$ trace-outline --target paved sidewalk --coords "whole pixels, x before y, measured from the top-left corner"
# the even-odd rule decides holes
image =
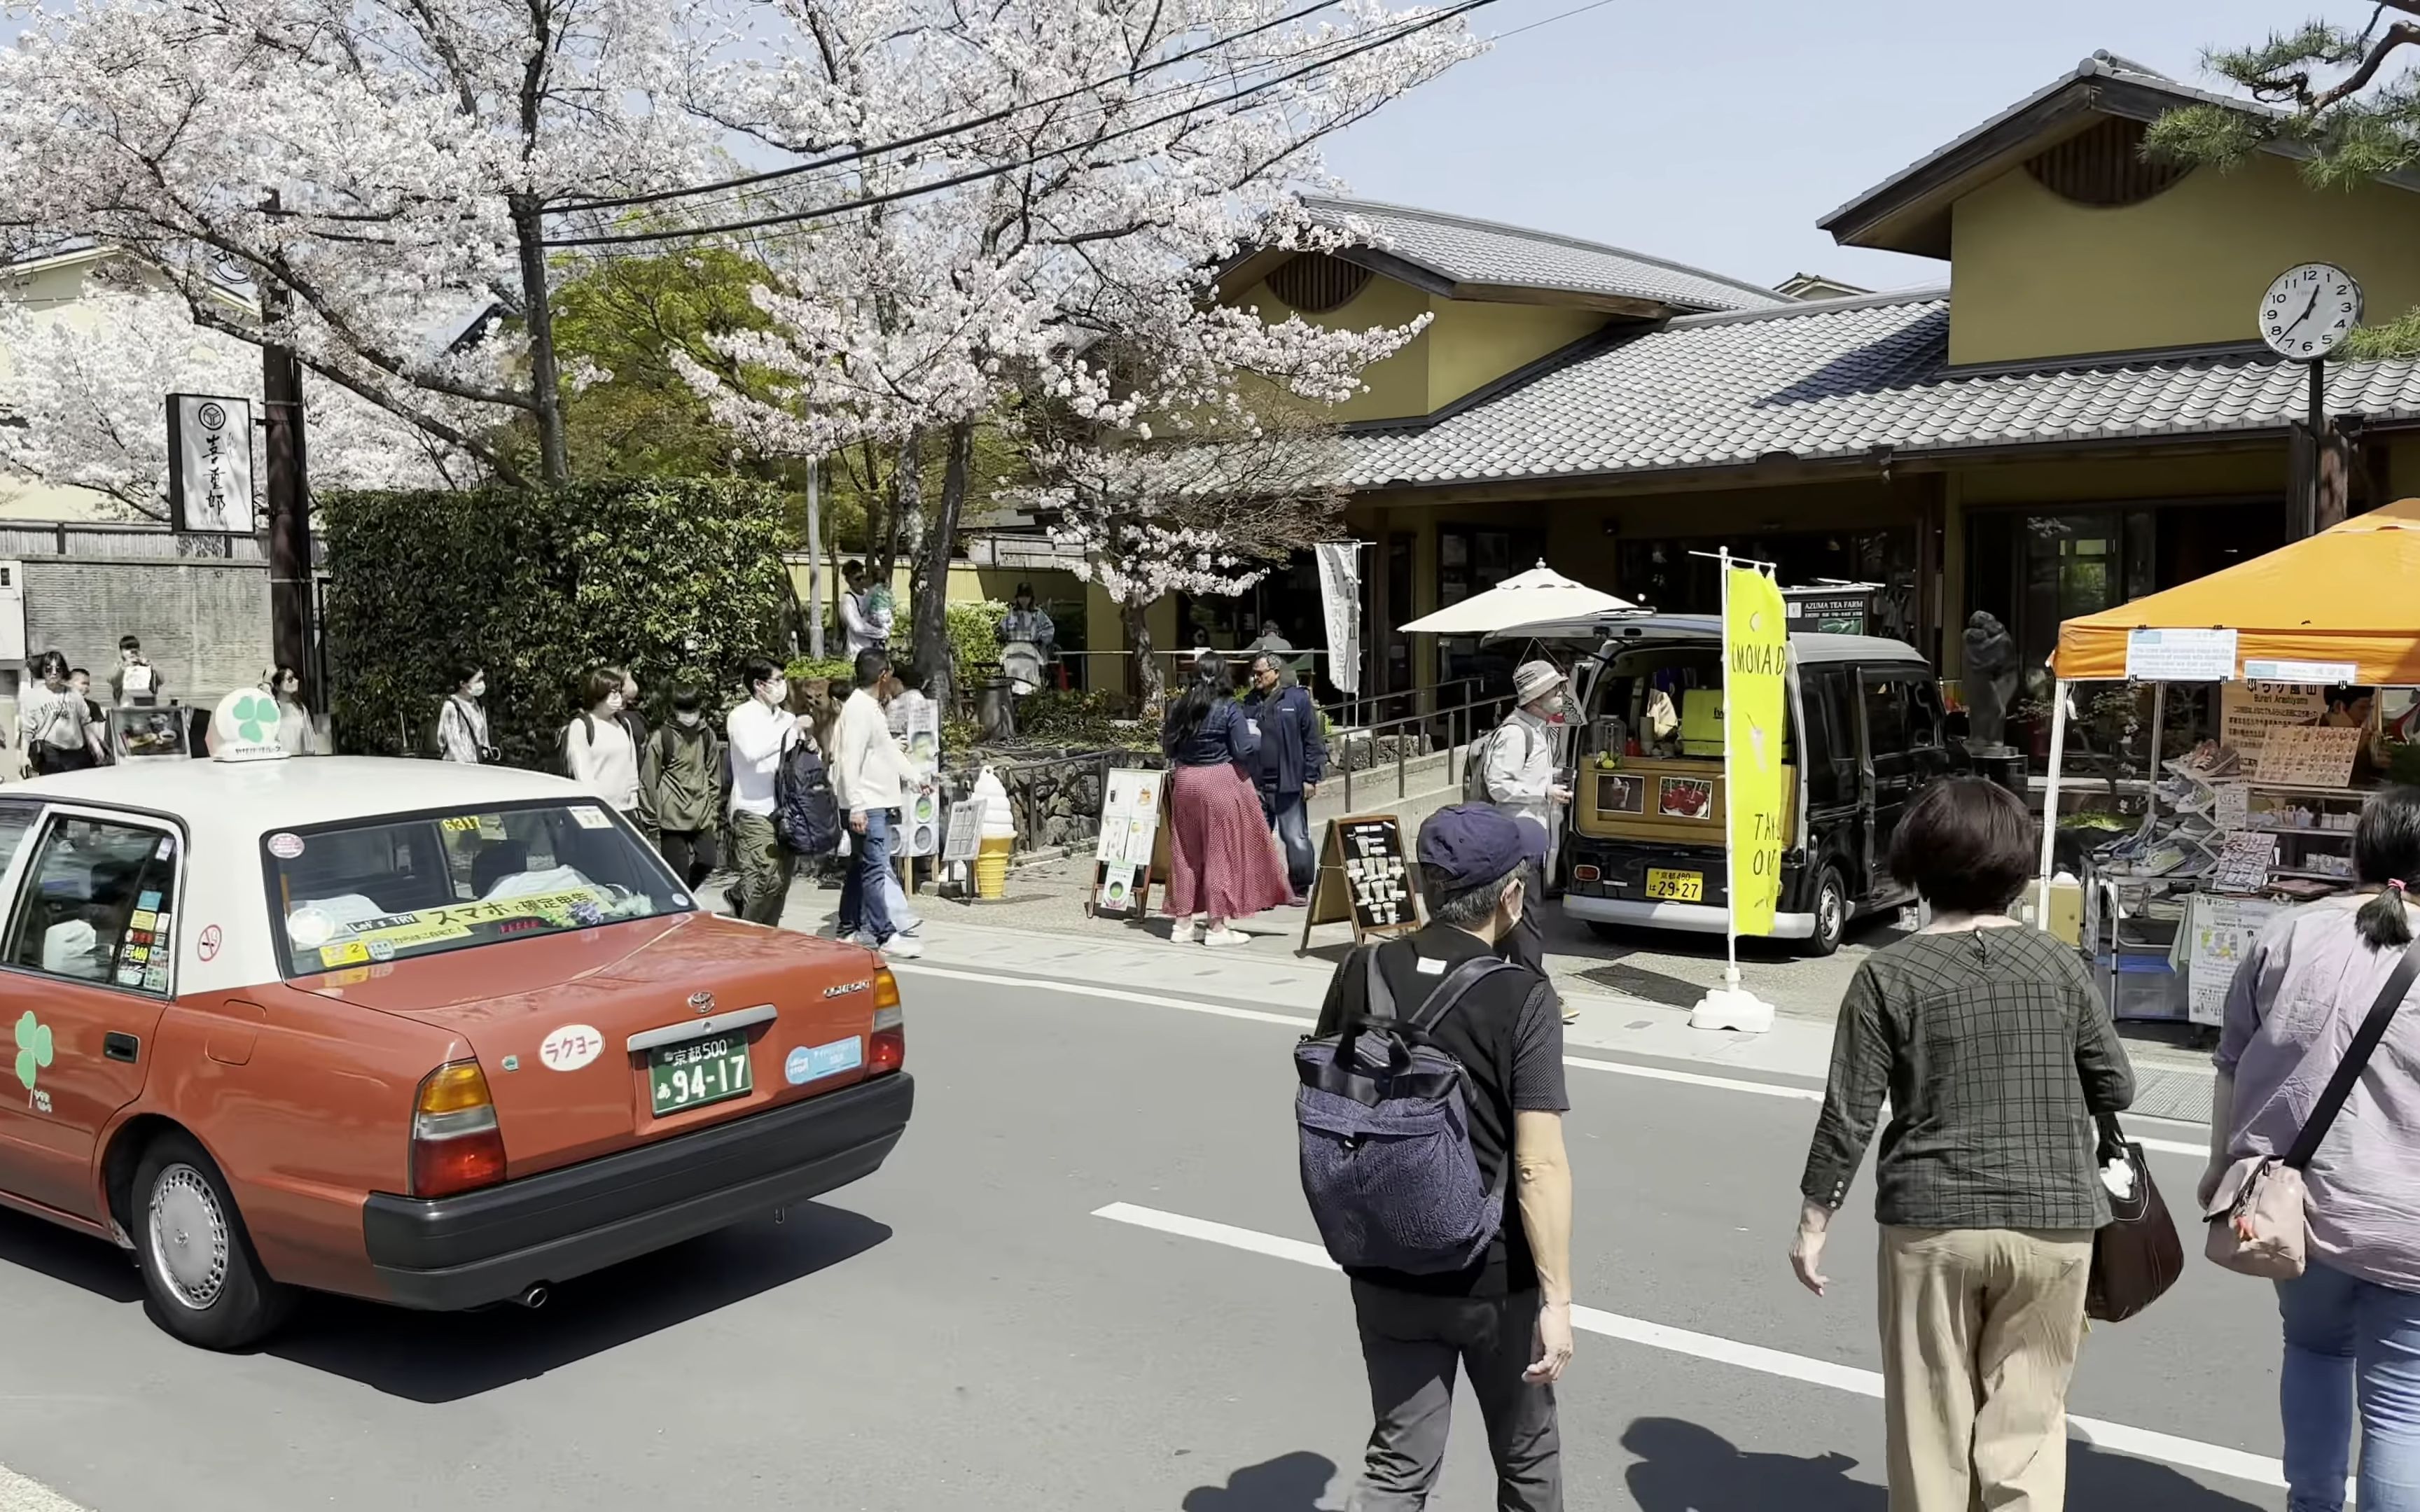
[[[1225,949],[1175,945],[1169,920],[1094,918],[1083,912],[1092,874],[1091,861],[1070,859],[1015,869],[1004,900],[971,903],[922,895],[923,966],[1031,978],[1152,995],[1204,998],[1315,1015],[1334,968],[1353,945],[1349,924],[1313,929],[1308,953],[1301,951],[1303,913],[1286,908],[1237,922],[1251,943]],[[1900,936],[1894,928],[1870,923],[1829,960],[1807,960],[1766,942],[1743,942],[1742,978],[1779,1008],[1774,1027],[1763,1036],[1690,1028],[1687,1009],[1722,972],[1723,941],[1646,936],[1603,941],[1554,908],[1547,932],[1549,974],[1579,1017],[1566,1029],[1567,1043],[1724,1073],[1819,1083],[1826,1076],[1837,1005],[1859,960]],[[2138,1113],[2201,1123],[2208,1116],[2211,1078],[2208,1057],[2156,1029],[2128,1037],[2138,1075]],[[784,925],[807,933],[829,933],[838,892],[802,881],[793,889]]]

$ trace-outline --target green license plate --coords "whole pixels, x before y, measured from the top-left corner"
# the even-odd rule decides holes
[[[648,1072],[654,1116],[659,1117],[744,1096],[753,1088],[748,1041],[745,1033],[735,1033],[655,1048],[649,1052]]]

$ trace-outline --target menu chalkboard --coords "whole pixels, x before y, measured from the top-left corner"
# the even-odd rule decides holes
[[[1346,816],[1330,822],[1322,845],[1318,872],[1306,919],[1304,943],[1307,949],[1310,931],[1316,924],[1351,921],[1357,943],[1373,935],[1386,935],[1416,929],[1421,924],[1415,869],[1408,855],[1400,821],[1392,814]]]

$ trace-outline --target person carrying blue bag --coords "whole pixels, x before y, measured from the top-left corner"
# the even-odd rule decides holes
[[[1559,1002],[1543,975],[1497,954],[1528,902],[1526,842],[1518,823],[1492,806],[1461,805],[1432,815],[1416,846],[1431,922],[1416,933],[1355,952],[1340,964],[1313,1033],[1296,1049],[1296,1119],[1304,1192],[1329,1255],[1348,1273],[1375,1419],[1351,1512],[1416,1512],[1426,1504],[1441,1468],[1457,1371],[1468,1374],[1495,1456],[1502,1510],[1557,1512],[1563,1504],[1555,1386],[1572,1354],[1571,1182],[1561,1124],[1568,1104]]]

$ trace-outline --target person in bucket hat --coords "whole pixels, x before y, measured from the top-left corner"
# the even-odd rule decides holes
[[[1553,807],[1570,803],[1572,790],[1559,781],[1553,728],[1563,713],[1567,686],[1565,674],[1550,661],[1538,659],[1520,664],[1513,678],[1516,710],[1486,738],[1477,794],[1519,825],[1529,868],[1527,886],[1534,906],[1544,904],[1544,865],[1547,852]],[[1535,906],[1530,908],[1506,942],[1506,956],[1544,975],[1543,933]]]

